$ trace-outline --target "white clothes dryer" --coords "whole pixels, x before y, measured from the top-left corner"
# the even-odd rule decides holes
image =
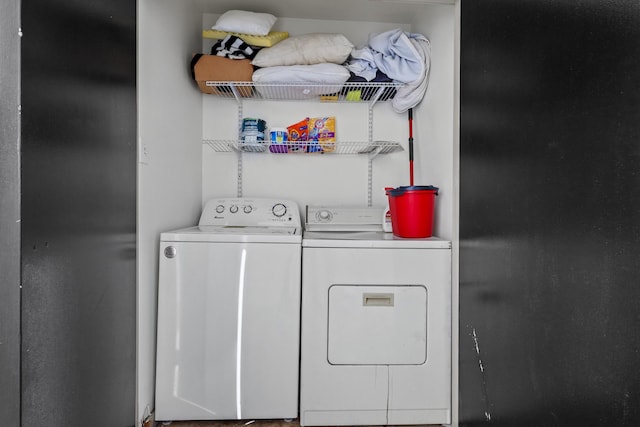
[[[438,238],[416,239],[402,239],[385,232],[305,232],[303,237],[300,425],[388,425],[411,424],[450,424],[451,418],[451,243]]]
[[[155,415],[157,420],[212,420],[296,418],[298,413],[301,252],[301,228],[299,208],[295,202],[269,199],[234,198],[209,200],[205,207],[198,226],[161,233],[160,242]]]

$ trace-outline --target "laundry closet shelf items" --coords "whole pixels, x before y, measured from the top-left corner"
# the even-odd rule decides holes
[[[372,82],[347,82],[339,85],[318,83],[300,82],[262,83],[239,81],[207,81],[205,85],[214,89],[214,93],[206,95],[237,100],[239,109],[237,117],[242,118],[242,105],[245,100],[303,101],[358,103],[369,103],[369,137],[367,141],[339,141],[330,154],[364,154],[372,156],[391,153],[404,150],[399,142],[385,141],[374,141],[372,132],[373,114],[372,110],[375,103],[390,101],[395,96],[397,89],[403,87],[404,83]],[[236,140],[203,139],[203,143],[217,152],[247,152],[304,153],[305,149],[300,151],[299,142],[280,144],[277,150],[270,150],[270,145],[267,140],[263,143],[251,144]],[[326,153],[321,150],[314,154]]]
[[[269,152],[307,155],[314,154],[325,154],[322,150],[315,153],[307,153],[303,151],[295,151],[300,147],[301,142],[292,142],[285,144],[278,144],[273,146],[278,150],[271,151],[269,148],[271,144],[267,140],[263,143],[247,143],[237,140],[216,140],[206,139],[202,142],[217,152],[253,152],[260,153]],[[404,150],[400,143],[389,141],[340,141],[335,147],[334,151],[326,154],[357,155],[363,154],[368,155],[387,154]]]
[[[337,139],[320,145],[320,141],[315,141],[321,148],[314,146],[313,141],[282,141],[271,143],[265,134],[265,141],[253,142],[243,141],[239,131],[237,140],[203,138],[202,143],[217,152],[237,152],[237,194],[240,198],[243,193],[243,155],[257,153],[281,155],[297,154],[364,155],[368,158],[367,179],[368,184],[367,193],[368,206],[371,206],[373,198],[373,169],[372,162],[378,155],[404,151],[402,146],[399,142],[378,140],[374,139],[373,126],[373,114],[375,103],[392,101],[400,88],[404,87],[405,83],[389,82],[348,82],[339,84],[310,82],[289,82],[267,83],[240,81],[204,81],[207,88],[206,95],[236,101],[238,129],[241,129],[244,118],[243,108],[245,100],[292,101],[307,101],[325,103],[343,102],[364,105],[368,110],[367,140],[361,141],[344,141]]]
[[[206,81],[205,85],[215,90],[214,95],[226,98],[233,98],[240,102],[246,99],[260,99],[286,101],[315,100],[323,102],[362,102],[374,104],[379,101],[383,102],[393,99],[397,90],[404,85],[403,83],[371,82],[348,82],[340,84],[315,83],[305,82],[261,83],[240,81]]]

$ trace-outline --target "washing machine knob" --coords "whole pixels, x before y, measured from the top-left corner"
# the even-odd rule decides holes
[[[276,217],[280,217],[284,216],[287,212],[287,208],[284,204],[280,203],[276,203],[272,208],[272,212]]]
[[[217,205],[215,209],[215,210],[217,213],[221,213],[224,212],[224,205]]]
[[[233,205],[229,208],[231,213],[237,213],[238,211],[238,207],[237,205]]]
[[[252,212],[253,209],[251,205],[246,205],[243,209],[244,213],[248,214]]]

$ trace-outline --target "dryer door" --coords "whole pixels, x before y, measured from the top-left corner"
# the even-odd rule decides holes
[[[335,365],[418,365],[426,362],[427,332],[427,289],[423,286],[378,286],[334,285],[329,290],[328,362]]]

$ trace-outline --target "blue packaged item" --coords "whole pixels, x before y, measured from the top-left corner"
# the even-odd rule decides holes
[[[265,140],[265,135],[266,123],[264,120],[257,118],[245,118],[242,123],[241,136],[241,142],[242,144],[241,149],[245,151],[263,151],[266,149]]]

